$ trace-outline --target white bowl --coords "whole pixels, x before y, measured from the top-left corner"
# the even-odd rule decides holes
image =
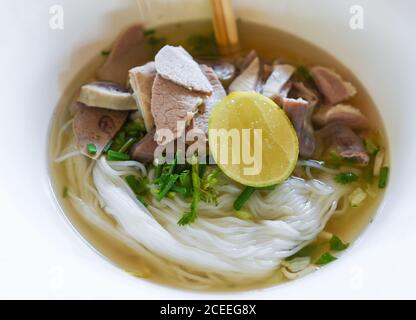
[[[134,0],[55,1],[47,0],[32,2],[18,0],[2,2],[0,7],[1,29],[2,48],[0,52],[1,69],[0,92],[4,120],[0,126],[2,153],[0,160],[0,210],[2,217],[0,225],[0,297],[33,298],[134,298],[138,299],[165,298],[262,298],[277,299],[302,298],[415,298],[416,276],[412,271],[416,266],[416,257],[413,252],[416,241],[415,182],[416,130],[415,99],[416,44],[412,41],[416,23],[412,16],[416,9],[416,2],[408,0],[395,1],[369,0],[338,1],[326,0],[234,0],[238,16],[245,20],[270,25],[290,32],[312,42],[331,53],[351,69],[367,88],[379,108],[385,123],[391,150],[391,178],[384,201],[373,222],[341,259],[327,267],[301,280],[271,288],[239,293],[199,293],[172,289],[131,277],[92,251],[68,224],[54,201],[49,183],[47,160],[48,125],[57,102],[75,75],[105,47],[109,45],[123,26],[136,22],[140,15]],[[152,0],[156,14],[145,14],[152,25],[210,17],[208,0],[160,1]],[[364,9],[364,30],[350,29],[351,7],[358,4]],[[49,25],[57,1],[64,10],[64,29],[54,30]]]

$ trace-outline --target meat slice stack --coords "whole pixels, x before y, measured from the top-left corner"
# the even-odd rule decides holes
[[[144,66],[135,68],[130,70],[130,82],[145,122],[149,137],[145,138],[148,143],[138,143],[132,147],[131,155],[135,159],[141,161],[149,161],[149,146],[154,149],[159,145],[166,145],[185,135],[187,130],[198,128],[205,135],[208,131],[208,119],[211,111],[221,99],[225,97],[226,93],[221,83],[213,69],[205,65],[199,65],[184,48],[167,45],[160,50],[155,57],[155,61]],[[157,143],[150,143],[150,137],[157,141]],[[145,152],[140,151],[146,148]]]

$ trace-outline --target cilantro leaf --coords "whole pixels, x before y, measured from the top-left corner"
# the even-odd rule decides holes
[[[358,176],[355,174],[351,172],[341,172],[336,175],[334,179],[337,183],[345,185],[350,183],[355,182],[358,180]]]

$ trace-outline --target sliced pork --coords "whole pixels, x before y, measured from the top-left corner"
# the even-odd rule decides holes
[[[128,71],[133,67],[145,64],[148,60],[148,53],[145,49],[145,40],[143,28],[138,25],[136,25],[129,28],[117,38],[112,48],[111,52],[104,65],[98,70],[97,75],[98,79],[106,81],[115,82],[123,86],[126,86]]]
[[[155,130],[151,130],[153,131],[148,132],[141,140],[134,145],[132,147],[130,151],[130,155],[132,159],[139,161],[139,162],[148,163],[152,162],[154,159],[154,155],[155,151],[158,146],[157,142],[155,140]]]
[[[161,144],[166,144],[183,135],[186,127],[190,122],[198,111],[198,107],[202,104],[206,96],[195,91],[191,91],[182,86],[178,85],[171,81],[164,78],[158,74],[155,79],[152,90],[151,109],[157,131],[156,132],[157,141]],[[172,138],[161,141],[160,131],[162,129],[167,129],[174,134]]]
[[[147,131],[149,132],[154,126],[154,121],[153,116],[151,112],[151,100],[153,83],[156,76],[156,70],[154,62],[150,62],[142,66],[131,69],[129,73],[130,84],[132,88],[134,93],[134,97],[136,101],[140,111]]]
[[[78,111],[74,118],[73,129],[77,142],[77,146],[81,152],[87,156],[95,159],[99,157],[105,147],[109,142],[121,128],[126,120],[128,115],[128,111],[118,111],[105,109],[101,108],[89,107],[78,102]],[[86,149],[88,144],[94,144],[97,151],[95,155],[89,154]]]
[[[319,91],[324,97],[326,103],[330,105],[334,105],[344,101],[354,96],[357,92],[354,86],[350,83],[343,80],[340,75],[333,71],[327,68],[320,66],[318,66],[311,69],[311,75]]]
[[[293,124],[297,133],[299,142],[299,152],[301,157],[306,158],[310,158],[315,153],[316,145],[314,130],[312,124],[312,114],[319,100],[316,94],[310,89],[300,82],[292,82],[290,88],[290,98],[281,97],[280,100],[286,113],[287,113]]]
[[[324,144],[325,148],[325,154],[328,156],[334,156],[349,160],[359,165],[365,166],[368,165],[370,159],[362,140],[351,128],[341,123],[333,122],[323,128],[318,132]]]
[[[209,81],[212,86],[213,90],[212,95],[205,99],[203,106],[195,116],[193,121],[194,127],[196,127],[203,131],[206,134],[208,134],[208,120],[212,110],[226,95],[226,92],[221,82],[213,69],[205,65],[200,65],[201,69]]]
[[[169,80],[189,90],[199,92],[208,95],[212,94],[212,87],[208,80],[202,72],[199,66],[187,51],[181,47],[177,47],[166,45],[155,55],[155,66],[158,73],[161,76],[165,79]]]
[[[310,158],[314,154],[315,148],[315,143],[314,132],[312,127],[310,123],[310,111],[312,107],[309,102],[301,98],[295,99],[288,98],[284,99],[283,108],[293,124],[298,137],[299,143],[299,153],[301,157],[306,158]]]
[[[82,86],[80,94],[78,101],[88,106],[92,106],[97,107],[114,110],[133,110],[137,109],[134,99],[132,94],[126,90],[120,85],[115,83],[107,82],[95,82]]]
[[[290,96],[294,98],[301,98],[309,102],[310,106],[311,109],[315,108],[319,101],[318,94],[311,89],[305,86],[305,84],[301,82],[293,82],[291,88]]]
[[[286,97],[288,92],[289,91],[285,90],[285,86],[294,73],[296,69],[290,65],[285,64],[283,65],[277,65],[273,66],[272,70],[270,75],[266,81],[263,87],[263,95],[274,100],[277,99]],[[282,95],[283,92],[283,97]]]
[[[259,57],[253,52],[248,55],[244,61],[241,66],[242,70],[240,74],[236,77],[229,87],[229,92],[242,91],[255,91],[257,90],[260,77],[260,70],[261,66]]]
[[[330,123],[335,122],[343,124],[353,129],[360,130],[366,129],[370,127],[370,124],[366,116],[358,109],[350,105],[339,104],[335,106],[329,106],[321,107],[313,116],[313,122],[316,127],[321,128],[325,126]]]

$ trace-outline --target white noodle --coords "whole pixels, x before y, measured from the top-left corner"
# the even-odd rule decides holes
[[[209,204],[201,204],[200,217],[190,226],[181,227],[176,223],[189,207],[189,203],[177,197],[164,199],[160,202],[154,200],[147,210],[137,199],[120,176],[120,171],[114,170],[103,156],[93,170],[94,183],[99,193],[106,203],[105,211],[116,219],[123,231],[138,243],[159,257],[187,269],[190,274],[206,274],[205,278],[210,274],[225,277],[230,284],[248,283],[271,276],[279,268],[281,260],[292,255],[316,238],[336,209],[338,199],[342,194],[343,190],[333,186],[328,182],[312,180],[308,181],[297,178],[290,178],[268,194],[263,196],[260,192],[254,194],[247,204],[248,208],[260,220],[252,221],[243,221],[232,216],[234,195],[239,192],[239,187],[229,188],[233,195],[227,195],[223,190],[219,200],[220,208]]]
[[[334,170],[323,167],[318,161],[302,161],[298,165],[321,170],[323,175],[321,180],[313,179],[306,181],[299,178],[290,178],[270,192],[256,192],[247,203],[247,208],[256,219],[252,222],[234,218],[233,203],[243,187],[230,181],[218,187],[218,205],[200,202],[199,217],[191,226],[180,227],[177,222],[184,213],[189,210],[189,203],[180,197],[166,198],[159,202],[153,198],[148,208],[144,207],[128,186],[124,179],[125,175],[147,176],[151,182],[154,173],[153,169],[148,172],[144,165],[135,161],[109,162],[103,157],[96,161],[74,155],[65,154],[64,164],[69,184],[69,199],[79,213],[88,221],[123,243],[139,255],[147,265],[143,269],[143,276],[150,272],[176,285],[200,290],[215,287],[251,285],[268,279],[276,274],[282,260],[294,254],[315,239],[322,231],[326,224],[337,208],[338,200],[346,194],[346,188],[334,184],[328,174],[333,174]],[[75,142],[72,135],[65,147],[58,143],[59,149],[74,150]],[[117,222],[117,226],[110,222],[106,215],[112,216]],[[282,270],[286,277],[296,277],[301,274],[287,274]],[[63,132],[67,129],[63,128],[59,132]]]

